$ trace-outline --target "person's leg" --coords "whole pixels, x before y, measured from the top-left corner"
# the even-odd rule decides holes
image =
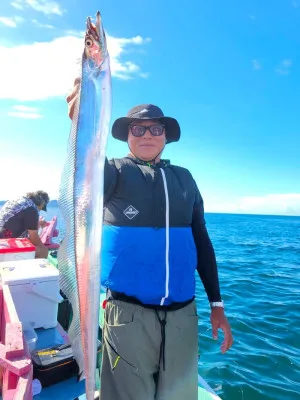
[[[157,328],[157,322],[155,313],[151,310],[138,306],[115,300],[107,302],[105,313],[105,320],[103,334],[103,348],[102,363],[100,377],[100,400],[154,400],[155,394],[155,386],[154,375],[158,368],[160,337],[160,332]]]
[[[198,319],[195,301],[182,309],[176,311],[168,312],[166,316],[165,337],[165,372],[161,361],[156,398],[156,400],[198,400]]]

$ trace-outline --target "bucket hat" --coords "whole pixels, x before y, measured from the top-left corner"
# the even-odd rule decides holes
[[[130,123],[134,120],[146,120],[157,119],[165,126],[167,143],[175,142],[179,140],[181,132],[180,127],[178,121],[174,118],[165,116],[162,110],[157,106],[150,104],[142,104],[137,106],[136,106],[129,110],[126,117],[122,117],[115,120],[112,127],[112,136],[116,139],[122,141],[127,142],[128,136],[128,127]]]

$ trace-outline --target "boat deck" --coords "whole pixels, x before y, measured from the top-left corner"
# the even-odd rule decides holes
[[[73,400],[77,397],[80,400],[86,400],[84,385],[84,381],[80,382],[76,382],[76,379],[70,379],[45,389],[38,395],[34,396],[34,400],[48,400],[52,399],[59,400]],[[204,389],[198,386],[198,400],[220,400],[220,398],[208,392]]]
[[[86,400],[85,391],[85,384],[84,380],[77,383],[77,379],[75,377],[42,389],[41,393],[33,397],[36,400],[48,400],[52,399],[59,400],[73,400],[77,398],[80,400]],[[52,328],[54,329],[40,330],[36,331],[38,338],[36,345],[36,349],[41,349],[61,344],[67,342],[68,340],[67,336],[65,336],[61,328],[59,326],[58,329]],[[198,400],[215,400],[220,399],[213,394],[208,392],[203,388],[199,386],[198,389]]]

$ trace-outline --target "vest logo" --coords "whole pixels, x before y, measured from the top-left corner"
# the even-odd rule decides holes
[[[123,212],[126,217],[131,220],[132,219],[136,216],[139,212],[136,208],[131,205],[127,207]]]

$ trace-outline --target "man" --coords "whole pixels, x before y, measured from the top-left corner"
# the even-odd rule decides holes
[[[47,222],[39,220],[39,210],[47,211],[47,205],[49,201],[49,195],[45,192],[40,190],[35,192],[29,192],[24,196],[15,200],[11,200],[6,202],[0,211],[0,238],[14,238],[26,235],[30,241],[36,248],[35,258],[48,258],[48,248],[42,243],[38,233],[38,229],[47,225]]]
[[[103,349],[100,400],[168,400],[197,399],[198,351],[198,319],[195,298],[195,270],[197,269],[210,302],[213,337],[217,338],[219,328],[223,330],[225,337],[221,349],[223,353],[231,347],[233,340],[229,324],[225,316],[219,288],[217,267],[214,251],[205,226],[203,201],[196,184],[189,171],[160,158],[166,144],[178,141],[180,137],[180,128],[176,119],[164,116],[160,108],[153,105],[143,104],[130,110],[126,116],[116,120],[112,127],[113,138],[129,143],[130,155],[121,159],[106,160],[104,191],[104,217],[101,282],[107,289],[107,297],[103,338]],[[77,79],[72,93],[67,97],[70,118],[73,118],[79,83]]]

